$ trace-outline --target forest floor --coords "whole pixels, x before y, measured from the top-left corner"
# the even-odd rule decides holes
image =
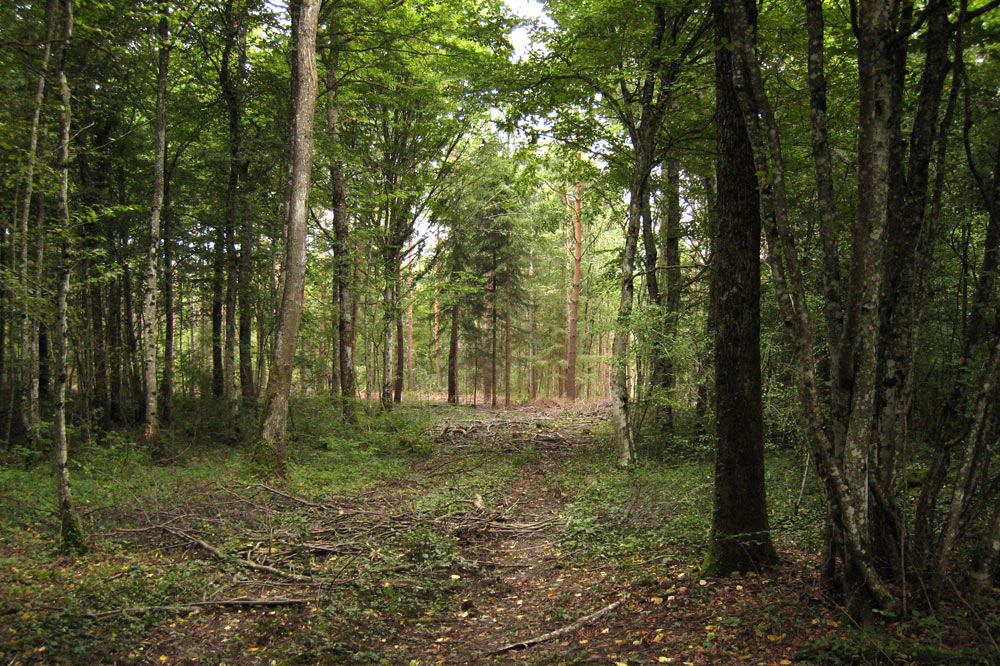
[[[817,591],[815,551],[823,506],[794,456],[770,455],[768,479],[774,531],[783,564],[763,574],[705,580],[697,574],[711,512],[710,465],[704,451],[668,451],[669,462],[643,464],[628,472],[615,468],[605,413],[596,408],[523,408],[504,412],[423,406],[373,420],[360,429],[329,428],[304,409],[299,417],[305,433],[287,479],[279,483],[254,477],[248,456],[229,447],[179,452],[176,458],[154,465],[125,443],[106,442],[75,470],[80,508],[91,531],[89,553],[76,558],[60,555],[52,548],[54,523],[39,470],[5,469],[0,477],[0,664],[412,664],[831,664],[995,663],[1000,625],[995,597],[982,606],[955,604],[947,616],[917,616],[904,622],[855,627]]]

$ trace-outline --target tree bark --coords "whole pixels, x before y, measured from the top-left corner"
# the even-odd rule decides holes
[[[142,324],[145,434],[146,441],[158,452],[159,442],[159,420],[157,410],[157,336],[158,264],[160,248],[160,222],[164,198],[166,135],[166,98],[170,56],[168,10],[165,2],[159,5],[160,16],[157,27],[158,47],[157,80],[154,125],[153,191],[149,222],[149,243],[147,254]]]
[[[733,23],[726,0],[712,0],[716,45],[715,65],[717,166],[717,227],[713,245],[713,266],[710,291],[716,324],[715,345],[715,399],[717,426],[713,520],[704,573],[723,576],[733,571],[758,571],[778,561],[771,541],[767,514],[764,472],[759,335],[761,220],[754,156],[733,78],[742,75],[731,51],[722,45],[732,41]],[[751,0],[745,10],[755,23],[756,7]]]
[[[68,459],[68,448],[66,428],[66,399],[68,372],[67,337],[68,330],[67,315],[67,296],[69,289],[71,263],[70,254],[69,167],[69,150],[71,115],[71,95],[65,69],[68,49],[73,27],[73,0],[65,0],[62,37],[63,42],[58,75],[61,105],[60,121],[61,127],[61,140],[59,150],[60,175],[59,196],[59,210],[63,234],[61,244],[56,309],[56,344],[55,433],[55,461],[57,472],[58,498],[62,535],[62,547],[69,552],[83,553],[86,549],[82,524],[73,504]]]
[[[458,385],[458,378],[459,329],[459,305],[457,301],[451,305],[451,320],[449,344],[448,365],[448,404],[457,405],[459,400]]]
[[[286,224],[286,251],[283,269],[285,274],[273,355],[265,394],[264,417],[261,435],[263,444],[273,456],[276,471],[283,472],[286,449],[285,439],[295,353],[303,305],[306,250],[306,228],[313,145],[313,119],[317,95],[316,38],[320,0],[302,0],[295,27],[295,76],[293,80],[293,110],[291,126],[291,146]]]
[[[45,94],[45,86],[55,26],[56,0],[47,0],[45,14],[45,37],[41,61],[34,96],[28,148],[26,152],[23,197],[20,215],[19,242],[20,254],[18,270],[19,283],[22,291],[21,340],[22,377],[25,384],[25,397],[22,414],[28,438],[28,447],[35,448],[39,434],[39,423],[37,375],[33,368],[34,364],[30,350],[34,348],[33,339],[36,334],[37,323],[31,315],[30,294],[32,290],[29,284],[29,223],[31,203],[34,191],[34,172],[37,158],[40,116]],[[39,196],[39,209],[43,205]]]
[[[340,393],[342,401],[342,413],[348,423],[356,421],[356,381],[354,367],[355,343],[354,339],[355,301],[350,259],[345,177],[342,162],[339,158],[340,138],[339,76],[337,66],[337,48],[331,47],[326,81],[329,97],[326,109],[328,132],[335,151],[328,164],[331,186],[331,206],[333,210],[335,278],[338,316],[337,320]]]
[[[582,184],[577,184],[571,194],[567,196],[567,202],[571,213],[572,233],[572,259],[573,267],[568,326],[566,388],[566,396],[571,401],[575,401],[577,397],[577,361],[579,309],[581,280],[582,246]]]

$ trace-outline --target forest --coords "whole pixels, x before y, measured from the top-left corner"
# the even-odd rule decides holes
[[[2,664],[893,664],[1000,665],[1000,0],[10,0],[0,6],[0,660]]]

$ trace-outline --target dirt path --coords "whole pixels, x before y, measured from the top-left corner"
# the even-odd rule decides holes
[[[541,427],[545,420],[533,420],[521,412],[515,424],[528,424],[539,442],[548,446],[536,461],[519,466],[517,478],[503,490],[493,506],[486,506],[480,495],[481,510],[503,516],[498,525],[483,531],[468,530],[457,533],[466,559],[477,564],[471,575],[473,580],[452,603],[421,620],[398,648],[401,654],[411,655],[415,648],[428,663],[464,664],[487,663],[523,663],[527,653],[513,650],[501,655],[489,655],[509,643],[531,639],[572,623],[581,609],[597,610],[620,598],[625,590],[607,568],[572,564],[560,542],[563,534],[565,498],[561,496],[551,475],[575,447],[588,445],[591,434],[578,427],[572,435]],[[561,656],[554,663],[565,663],[572,644],[585,645],[592,629],[586,628],[552,644],[532,648],[532,660],[556,653]],[[501,413],[479,428],[496,431],[494,445],[512,447],[510,432],[519,432]],[[535,412],[542,419],[552,419],[551,412]]]
[[[793,653],[786,625],[801,624],[789,617],[793,604],[771,605],[771,616],[759,619],[759,600],[772,598],[775,578],[750,576],[722,583],[697,579],[694,562],[667,565],[654,559],[637,570],[623,571],[615,562],[584,560],[565,548],[565,505],[575,498],[562,496],[557,478],[561,466],[582,447],[594,446],[594,428],[603,416],[599,413],[575,414],[545,409],[486,414],[473,422],[445,424],[440,439],[446,445],[438,454],[447,457],[449,450],[485,447],[510,455],[526,445],[542,453],[518,467],[518,475],[488,505],[481,495],[472,500],[478,511],[503,517],[489,529],[458,531],[463,556],[476,566],[466,574],[472,579],[448,602],[418,619],[391,641],[389,663],[430,664],[615,664],[663,663],[691,664],[789,664]],[[793,585],[801,591],[801,561],[782,571],[786,596]],[[498,651],[561,630],[561,636],[530,646]],[[596,620],[578,623],[598,612]],[[601,611],[617,603],[612,612]]]

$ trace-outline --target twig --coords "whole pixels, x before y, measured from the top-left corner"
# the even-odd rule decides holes
[[[623,595],[620,599],[589,615],[582,617],[570,624],[558,629],[528,640],[512,643],[493,651],[488,652],[485,656],[491,656],[501,654],[515,650],[525,649],[541,643],[553,640],[575,632],[587,625],[592,623],[616,610],[627,598]]]
[[[134,613],[157,612],[175,612],[192,611],[200,607],[213,606],[283,606],[310,603],[314,599],[286,598],[266,598],[262,599],[236,598],[234,599],[211,600],[171,606],[144,606],[123,608],[99,613],[88,613],[84,616],[98,619]]]
[[[228,557],[216,548],[205,542],[179,529],[163,526],[164,530],[189,541],[197,545],[208,552],[216,558],[222,561],[230,561],[235,562],[254,570],[271,574],[287,580],[303,583],[311,583],[315,582],[312,577],[304,576],[287,572],[270,566],[259,564],[244,559]]]

